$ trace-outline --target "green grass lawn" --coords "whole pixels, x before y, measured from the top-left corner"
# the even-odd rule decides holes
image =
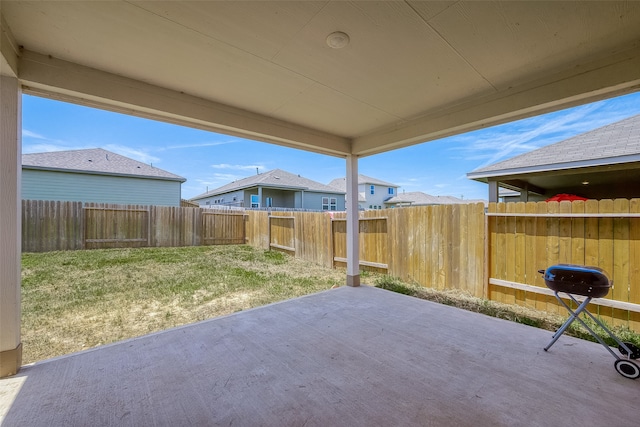
[[[263,251],[242,245],[169,248],[116,249],[22,254],[22,321],[23,363],[27,363],[218,316],[327,289],[344,283],[345,271],[323,268],[274,251]]]

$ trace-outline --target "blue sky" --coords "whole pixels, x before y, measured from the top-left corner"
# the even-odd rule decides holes
[[[333,179],[345,176],[345,163],[343,159],[173,125],[31,96],[23,95],[23,153],[28,153],[93,148],[103,148],[155,166],[186,178],[182,188],[182,198],[190,198],[238,179],[277,168],[326,184]],[[487,185],[468,180],[465,174],[476,169],[577,135],[640,113],[640,92],[595,103],[493,127],[360,159],[359,173],[400,185],[400,191],[420,191],[433,195],[449,195],[466,199],[487,199]]]

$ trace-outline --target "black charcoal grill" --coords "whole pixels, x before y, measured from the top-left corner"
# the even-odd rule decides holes
[[[557,264],[539,272],[543,275],[546,286],[553,290],[557,301],[569,311],[570,317],[554,334],[551,341],[543,350],[548,351],[575,319],[580,322],[594,337],[603,346],[616,358],[615,367],[616,371],[627,378],[634,379],[640,377],[640,367],[630,360],[640,358],[640,348],[631,343],[623,343],[600,321],[586,309],[593,298],[600,298],[607,295],[612,285],[606,272],[598,267],[585,266],[566,264]],[[622,356],[618,355],[578,316],[583,313],[588,316],[614,339],[618,345],[618,349]],[[575,311],[560,297],[560,293],[564,294],[579,307]]]

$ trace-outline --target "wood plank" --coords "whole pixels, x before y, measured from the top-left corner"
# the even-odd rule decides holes
[[[494,288],[490,284],[488,280],[489,277],[498,277],[499,275],[496,264],[497,256],[497,217],[487,216],[487,248],[486,253],[488,254],[487,267],[487,273],[485,276],[486,281],[483,283],[484,289],[484,298],[491,300],[495,299]],[[488,213],[492,213],[497,211],[497,204],[492,202],[488,206]]]
[[[458,248],[454,248],[454,272],[457,272],[457,278],[453,278],[452,283],[457,284],[458,289],[468,293],[472,293],[472,280],[470,276],[472,266],[475,262],[474,253],[471,246],[475,231],[470,230],[469,226],[470,218],[469,219],[471,205],[459,205],[459,230],[457,242],[459,242]]]
[[[424,287],[435,288],[437,269],[437,246],[438,234],[435,216],[435,211],[436,207],[432,206],[427,206],[423,212],[425,217],[418,219],[424,221],[425,221],[425,253],[424,255],[425,259],[422,265],[424,270],[420,277]]]
[[[386,269],[388,268],[388,264],[372,262],[368,261],[360,260],[359,263],[360,265],[365,266],[373,267],[382,269]],[[334,257],[334,260],[340,262],[345,263],[347,262],[347,258],[338,257]]]
[[[504,251],[505,265],[504,270],[505,272],[504,279],[513,281],[515,280],[517,256],[516,251],[516,218],[510,216],[504,218],[504,225],[505,223],[504,234],[505,244]],[[503,289],[503,302],[507,304],[516,304],[516,292],[511,289]],[[506,211],[508,213],[516,212],[517,203],[505,203]]]
[[[560,263],[570,263],[572,254],[571,248],[572,248],[571,240],[572,234],[572,218],[560,217],[558,220],[558,258]],[[560,213],[563,214],[571,213],[572,207],[572,202],[568,201],[561,201],[558,207]]]
[[[546,246],[546,263],[547,267],[560,263],[559,254],[559,219],[556,217],[549,217],[545,219],[547,223]],[[555,299],[547,298],[546,311],[553,313],[565,315],[563,308],[562,311],[555,300]],[[559,212],[559,202],[542,202],[547,204],[547,212],[556,214],[555,213]]]
[[[625,302],[629,302],[629,218],[614,218],[613,223],[613,287],[608,296],[611,299]],[[612,315],[613,319],[612,326],[622,326],[627,327],[629,324],[629,311],[614,308]],[[616,199],[614,202],[614,211],[617,213],[629,213],[629,200],[625,199]]]
[[[519,217],[513,218],[515,223],[514,232],[514,271],[513,280],[521,283],[526,282],[529,266],[526,257],[526,235],[525,222],[526,218]],[[522,306],[526,306],[526,293],[520,290],[516,290],[515,295],[515,303]],[[525,209],[526,207],[524,202],[519,202],[515,204],[515,213],[525,213]]]
[[[494,243],[496,247],[494,263],[495,263],[495,277],[501,279],[506,280],[506,264],[507,260],[506,247],[506,217],[496,217],[495,230],[495,241]],[[503,290],[499,288],[493,288],[491,294],[491,299],[498,302],[503,303],[505,302],[505,294]],[[506,203],[501,203],[496,205],[497,212],[503,213],[506,212]]]
[[[521,290],[555,297],[555,293],[551,289],[532,286],[526,284],[507,281],[493,278],[489,278],[492,285]],[[592,300],[592,303],[588,306],[594,306],[609,307],[626,311],[640,312],[640,304],[636,304],[604,298],[597,298]],[[587,298],[580,295],[574,295],[575,299],[581,302]],[[560,296],[564,298],[562,292]]]
[[[573,218],[571,225],[571,252],[570,263],[578,265],[585,265],[585,218]],[[585,212],[585,202],[580,200],[571,203],[571,213],[582,214]]]
[[[640,220],[634,219],[630,220],[629,241],[629,302],[633,304],[640,304]],[[629,312],[629,328],[637,333],[640,333],[640,313],[632,311]],[[640,199],[635,198],[630,200],[629,209],[630,213],[640,213]]]
[[[598,262],[596,265],[605,270],[611,276],[613,273],[613,258],[614,254],[613,233],[613,219],[609,217],[599,219],[598,230]],[[613,310],[610,308],[600,307],[598,314],[607,324],[611,325],[613,321]],[[599,212],[604,213],[612,213],[614,209],[614,205],[613,200],[608,199],[599,201]]]
[[[538,278],[540,275],[537,271],[546,266],[540,266],[536,257],[536,246],[537,242],[536,229],[536,218],[532,217],[525,217],[525,237],[524,241],[525,265],[526,266],[524,283],[533,286],[544,286]],[[537,308],[538,295],[534,293],[525,293],[525,306],[532,308]],[[535,213],[536,209],[536,202],[527,202],[525,205],[525,213]]]
[[[548,203],[544,202],[538,202],[536,205],[536,213],[542,215],[536,219],[536,259],[538,270],[544,270],[550,266],[547,256],[547,219],[543,216],[548,213]],[[548,296],[543,296],[541,295],[536,297],[536,309],[546,311],[549,305],[553,303],[554,299]],[[547,288],[542,275],[537,275],[534,281],[534,285],[540,288]]]

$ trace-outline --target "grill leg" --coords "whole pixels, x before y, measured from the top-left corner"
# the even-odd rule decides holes
[[[575,319],[583,323],[578,317],[586,308],[590,302],[592,298],[589,297],[583,301],[575,311],[575,312],[561,299],[557,292],[554,293],[558,301],[569,311],[570,315],[569,319],[555,332],[550,343],[543,350],[548,351],[551,346],[555,343],[571,324]]]

